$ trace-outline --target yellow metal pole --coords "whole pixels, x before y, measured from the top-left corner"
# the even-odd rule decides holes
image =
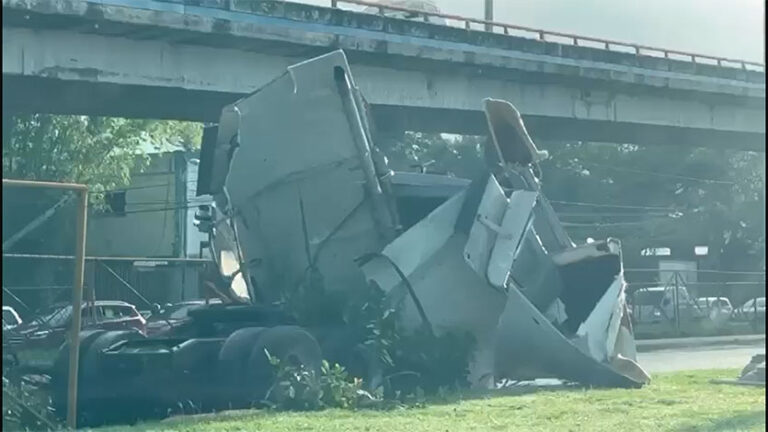
[[[79,194],[77,221],[77,230],[76,241],[74,279],[72,302],[72,319],[70,333],[69,369],[67,426],[72,429],[76,429],[77,421],[77,398],[78,382],[79,348],[80,343],[79,336],[81,324],[81,310],[83,294],[83,289],[85,254],[88,189],[80,189]]]
[[[79,191],[86,191],[88,186],[81,184],[63,183],[39,181],[27,180],[1,179],[4,186],[28,187],[32,188],[55,189],[61,189]]]
[[[81,184],[47,182],[24,180],[2,179],[2,186],[68,190],[76,191],[78,195],[78,211],[77,216],[75,262],[72,303],[72,319],[70,333],[69,371],[68,384],[68,401],[67,426],[72,429],[76,429],[78,368],[79,362],[79,335],[81,324],[81,315],[83,292],[87,214],[88,186]]]

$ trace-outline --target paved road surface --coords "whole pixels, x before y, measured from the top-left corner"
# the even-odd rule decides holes
[[[742,368],[748,363],[752,356],[760,352],[765,352],[765,343],[761,341],[753,344],[733,344],[718,346],[690,347],[667,349],[638,353],[638,360],[641,366],[650,373],[670,371],[700,369],[735,368]]]

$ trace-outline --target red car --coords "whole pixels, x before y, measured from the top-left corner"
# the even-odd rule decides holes
[[[44,309],[38,316],[6,332],[4,336],[4,350],[10,350],[15,354],[17,361],[20,366],[45,369],[51,366],[56,352],[64,342],[70,327],[72,315],[72,306],[67,304],[57,304]],[[120,301],[96,301],[83,304],[81,321],[82,329],[127,330],[133,329],[144,334],[146,333],[146,321],[139,313],[133,305]]]

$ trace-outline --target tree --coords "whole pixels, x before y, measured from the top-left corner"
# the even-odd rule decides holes
[[[755,268],[764,255],[764,212],[764,154],[705,148],[692,149],[673,146],[640,146],[585,143],[571,143],[554,147],[550,151],[552,158],[542,166],[548,176],[543,185],[550,199],[605,204],[605,207],[558,206],[562,214],[577,208],[587,217],[581,222],[588,222],[580,229],[572,229],[577,236],[618,237],[633,251],[663,243],[708,245],[710,265],[717,267],[734,267],[727,262],[739,263],[738,267]],[[614,217],[603,217],[608,210]]]
[[[481,153],[484,137],[470,136],[456,136],[444,137],[440,134],[433,134],[414,132],[406,132],[399,136],[393,137],[387,137],[377,143],[387,155],[390,167],[398,171],[407,171],[422,170],[429,173],[444,174],[464,178],[472,178],[484,169]]]
[[[100,207],[104,205],[106,191],[127,186],[133,173],[147,166],[149,159],[146,151],[152,148],[177,148],[192,149],[199,145],[202,129],[200,125],[192,123],[78,116],[62,116],[37,114],[3,118],[3,178],[83,183],[89,186],[90,205]],[[61,206],[61,211],[45,213],[55,204],[62,201],[62,191],[36,190],[24,188],[3,188],[3,227],[4,253],[7,240],[18,238],[18,242],[7,242],[13,252],[72,255],[74,242],[74,209],[73,205]],[[53,285],[70,283],[71,275],[71,262],[15,260],[12,265],[13,271],[4,273],[3,285]],[[23,236],[16,235],[43,213],[43,222]]]
[[[675,146],[642,146],[576,142],[564,143],[538,143],[549,151],[551,157],[542,163],[544,193],[551,200],[570,233],[578,243],[589,237],[597,238],[614,237],[621,239],[627,254],[635,254],[645,247],[672,245],[708,245],[710,266],[737,270],[754,269],[764,266],[765,254],[764,214],[765,158],[763,154],[707,148],[693,149]],[[468,137],[448,138],[440,134],[409,133],[379,140],[393,169],[413,171],[428,163],[427,172],[444,173],[472,179],[483,167],[481,148],[485,137]]]
[[[202,127],[195,123],[78,116],[60,116],[36,114],[13,117],[9,132],[3,134],[3,178],[10,178],[85,183],[95,192],[126,186],[130,180],[131,172],[143,169],[148,162],[146,151],[149,147],[171,147],[194,148],[199,144]]]

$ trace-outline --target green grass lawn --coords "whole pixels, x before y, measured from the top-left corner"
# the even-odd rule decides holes
[[[429,404],[426,408],[412,408],[389,411],[364,411],[328,410],[320,412],[292,413],[257,411],[241,411],[195,418],[177,418],[158,423],[103,429],[98,432],[141,432],[158,431],[191,432],[258,431],[281,432],[285,431],[372,432],[405,431],[409,432],[436,431],[608,431],[765,431],[765,388],[709,384],[711,378],[735,378],[739,370],[725,370],[681,372],[655,376],[651,384],[640,390],[555,390],[513,395],[497,392],[485,397],[466,397],[458,401]]]

